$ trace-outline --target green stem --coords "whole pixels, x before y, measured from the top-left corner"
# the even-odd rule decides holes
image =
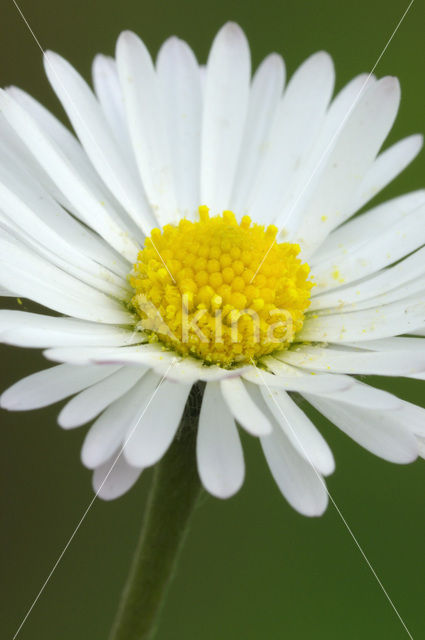
[[[116,619],[109,640],[150,640],[155,633],[159,612],[175,569],[177,559],[187,533],[189,520],[199,496],[201,487],[197,472],[195,451],[197,418],[203,391],[196,386],[192,390],[177,436],[164,458],[156,466],[142,530],[128,578],[122,596]]]

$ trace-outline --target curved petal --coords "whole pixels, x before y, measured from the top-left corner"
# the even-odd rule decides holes
[[[302,394],[316,409],[359,444],[376,455],[389,461],[402,464],[409,463],[415,460],[418,454],[418,446],[415,438],[404,425],[403,416],[397,412],[371,411],[361,408],[307,394]]]
[[[322,316],[318,315],[307,317],[302,329],[296,337],[297,342],[331,342],[338,343],[374,340],[412,332],[425,324],[425,302],[407,299],[379,307],[345,313],[338,313]]]
[[[61,270],[29,250],[20,246],[15,242],[0,238],[0,283],[8,289],[17,291],[21,297],[27,298],[58,312],[85,320],[102,322],[114,324],[132,324],[134,319],[122,304]]]
[[[107,501],[115,499],[121,496],[129,490],[135,483],[139,477],[143,469],[130,466],[126,461],[122,453],[117,450],[108,461],[94,470],[92,481],[93,488],[97,496],[102,499]]]
[[[267,152],[262,154],[264,159],[253,182],[248,210],[255,220],[264,221],[265,212],[269,212],[269,222],[275,221],[276,213],[281,211],[285,202],[298,178],[299,170],[305,163],[321,128],[332,93],[335,73],[331,57],[324,50],[314,54],[304,61],[291,78],[283,95],[270,135],[270,147]]]
[[[133,166],[128,166],[127,161],[113,135],[103,114],[100,106],[88,85],[73,67],[64,59],[56,53],[48,51],[44,56],[46,74],[52,86],[63,106],[92,164],[96,169],[101,178],[124,208],[131,216],[136,224],[147,234],[155,226],[155,222],[147,203],[137,175],[134,177]]]
[[[116,59],[121,88],[123,92],[130,135],[144,188],[150,207],[161,224],[176,221],[176,200],[170,158],[160,104],[157,76],[150,56],[144,44],[137,35],[129,31],[123,31],[117,40]]]
[[[216,214],[228,208],[232,191],[248,105],[250,73],[250,53],[246,38],[239,26],[233,23],[227,23],[217,34],[213,43],[207,63],[204,99],[204,109],[202,127],[201,158],[201,202],[212,208]]]
[[[162,46],[158,55],[157,68],[160,96],[167,136],[169,142],[173,176],[176,192],[176,198],[180,216],[193,219],[200,203],[200,148],[202,112],[202,96],[199,66],[191,48],[184,42],[174,37],[167,40]]]
[[[301,244],[304,257],[308,258],[320,245],[333,228],[342,223],[351,213],[350,202],[362,178],[374,160],[383,142],[391,129],[398,109],[400,98],[400,88],[396,78],[386,77],[367,87],[354,105],[338,135],[333,148],[323,165],[317,178],[316,188],[311,190],[310,198],[303,212],[301,224],[298,224],[291,240]]]
[[[338,135],[359,98],[368,85],[372,85],[376,80],[366,74],[360,74],[343,87],[331,103],[325,115],[322,126],[309,154],[305,157],[304,161],[297,171],[294,181],[289,187],[285,201],[276,218],[275,224],[279,227],[294,228],[301,217],[312,191],[316,188],[320,178],[321,170],[325,167],[327,159],[337,142]]]
[[[199,474],[203,485],[211,494],[219,498],[229,498],[239,490],[243,483],[245,472],[243,453],[237,429],[232,416],[227,406],[222,399],[218,382],[209,382],[206,387],[202,403],[199,421],[199,427],[197,439],[197,460]]]
[[[306,415],[290,397],[285,391],[277,389],[268,389],[262,386],[261,391],[264,400],[268,408],[292,445],[304,459],[316,468],[320,474],[327,475],[333,473],[335,466],[334,458],[330,449],[323,437],[314,425]]]
[[[131,331],[117,326],[84,321],[74,318],[45,316],[45,315],[21,311],[5,310],[0,310],[0,342],[25,347],[39,348],[96,346],[111,347],[129,345],[145,341],[144,335],[137,331]]]
[[[243,378],[255,384],[262,386],[278,387],[289,391],[306,392],[314,390],[315,393],[329,393],[347,390],[354,384],[350,377],[333,374],[316,374],[312,373],[308,374],[302,371],[271,357],[263,358],[262,363],[268,367],[273,374],[253,366],[249,368],[246,372],[242,374]]]
[[[294,349],[288,350],[279,355],[279,359],[292,365],[310,370],[338,373],[393,376],[406,376],[416,372],[425,371],[425,351],[413,353],[409,350],[405,352],[401,351],[394,351],[375,353],[371,351],[363,351],[346,348],[337,348],[302,345]]]
[[[260,65],[254,75],[250,92],[248,110],[233,188],[230,207],[237,215],[247,212],[247,198],[260,166],[262,157],[270,147],[272,141],[271,136],[271,129],[282,94],[285,80],[285,67],[283,59],[278,54],[274,53],[266,57]]]
[[[119,367],[111,365],[105,365],[101,366],[93,365],[82,367],[66,364],[62,364],[35,373],[20,380],[4,391],[0,398],[0,406],[6,409],[15,411],[35,409],[51,405],[96,383],[117,371]]]
[[[312,298],[309,311],[316,311],[322,309],[333,309],[344,312],[347,307],[349,311],[355,310],[354,305],[367,301],[369,307],[373,305],[374,300],[390,292],[390,296],[397,289],[401,289],[405,285],[422,278],[425,272],[425,248],[421,248],[395,265],[383,270],[362,281],[346,287],[340,287]]]
[[[146,406],[136,428],[132,428],[127,434],[126,443],[124,449],[124,454],[128,462],[134,466],[147,467],[156,463],[165,453],[172,442],[179,426],[191,386],[163,380]]]
[[[373,229],[379,232],[385,231],[388,227],[401,221],[409,214],[425,203],[425,189],[419,189],[388,200],[349,220],[331,232],[320,247],[309,260],[309,264],[316,265],[340,254],[341,249],[350,250],[357,249],[365,242],[370,240],[370,230]]]
[[[63,265],[65,270],[77,271],[81,279],[117,297],[124,297],[128,286],[125,280],[128,270],[127,266],[124,278],[113,273],[117,256],[111,252],[107,261],[113,266],[112,270],[100,265],[98,261],[104,262],[105,256],[100,255],[90,236],[90,232],[82,226],[80,222],[68,214],[31,175],[10,157],[0,162],[0,200],[2,204],[1,215],[2,226],[10,230],[25,242],[36,248],[39,253],[48,253],[51,261]],[[97,242],[102,242],[99,237]],[[103,242],[103,248],[107,247]]]
[[[267,435],[272,429],[270,422],[257,406],[253,400],[241,379],[237,377],[225,379],[220,382],[220,388],[224,399],[233,416],[245,430],[255,436]]]
[[[359,210],[398,175],[411,163],[421,150],[423,145],[423,136],[415,134],[401,140],[390,147],[378,156],[365,176],[359,186],[358,191],[351,205],[353,214]]]
[[[308,516],[319,516],[323,514],[328,504],[328,495],[325,482],[321,476],[312,465],[305,460],[292,445],[282,429],[276,424],[272,434],[261,438],[261,444],[269,467],[273,477],[280,490],[291,506],[302,514]]]
[[[342,283],[347,284],[365,277],[397,261],[420,248],[425,242],[425,205],[421,205],[398,222],[392,225],[387,223],[386,229],[376,235],[372,226],[360,246],[352,248],[344,247],[339,253],[316,265],[312,269],[311,274],[315,282],[315,295],[333,288],[338,287]]]
[[[99,191],[98,186],[91,181],[89,176],[79,171],[79,167],[70,162],[62,150],[38,125],[31,115],[15,100],[6,91],[0,90],[0,105],[4,116],[32,153],[36,155],[38,161],[65,196],[80,213],[80,217],[111,245],[115,250],[132,263],[136,260],[138,249],[137,245],[126,230],[125,224],[117,221],[117,214],[107,196]]]
[[[78,394],[67,403],[58,416],[58,422],[61,427],[65,429],[71,429],[82,425],[90,421],[100,414],[103,410],[127,393],[142,376],[149,370],[143,367],[122,367],[116,372]]]
[[[130,431],[135,429],[139,421],[143,418],[143,414],[151,399],[160,380],[159,376],[149,373],[131,388],[126,394],[109,406],[93,424],[85,437],[81,453],[82,462],[87,467],[93,469],[104,464],[125,441],[126,434]]]
[[[115,138],[127,160],[127,164],[134,169],[133,173],[137,174],[137,167],[131,144],[126,118],[124,102],[119,80],[116,63],[112,57],[99,54],[93,59],[92,71],[93,83],[96,95],[108,123]]]

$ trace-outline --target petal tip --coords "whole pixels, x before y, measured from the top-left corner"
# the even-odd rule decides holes
[[[0,397],[0,408],[6,410],[13,410],[13,403],[8,402],[7,396],[7,392],[4,392]]]
[[[243,477],[238,484],[231,487],[225,486],[214,486],[216,487],[207,486],[203,483],[206,490],[214,497],[221,500],[226,500],[231,498],[238,493],[242,486],[244,481]]]
[[[136,33],[131,30],[124,30],[118,36],[116,44],[117,48],[121,48],[122,46],[131,45],[135,43],[140,43],[140,38]]]
[[[217,33],[216,40],[220,39],[224,39],[230,44],[238,43],[238,45],[243,44],[244,46],[248,46],[248,41],[245,33],[239,24],[230,20],[229,22],[225,23]]]
[[[378,81],[387,93],[391,94],[395,93],[396,95],[400,95],[401,89],[399,79],[395,76],[385,76]]]

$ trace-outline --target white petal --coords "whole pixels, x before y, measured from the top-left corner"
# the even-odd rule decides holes
[[[233,370],[223,369],[217,366],[206,366],[198,359],[180,356],[175,352],[164,349],[161,345],[153,344],[146,344],[121,348],[83,347],[79,348],[56,348],[45,351],[44,355],[51,360],[61,362],[69,362],[75,364],[83,364],[94,363],[98,364],[114,362],[118,364],[137,364],[150,366],[167,377],[168,379],[183,383],[193,383],[197,380],[213,381],[228,378],[237,377],[245,373],[251,367],[242,367]]]
[[[87,364],[91,363],[98,364],[114,363],[119,364],[136,364],[161,367],[162,364],[165,368],[177,363],[179,358],[173,352],[165,350],[159,345],[151,344],[133,346],[112,348],[94,347],[55,348],[45,351],[44,354],[49,360],[68,362],[75,364]]]
[[[402,406],[402,401],[397,397],[391,393],[382,390],[363,383],[355,379],[350,377],[352,385],[348,389],[340,391],[332,392],[328,394],[316,394],[312,391],[312,395],[315,395],[343,402],[346,404],[374,411],[379,410],[392,411],[397,410]]]
[[[288,350],[279,355],[279,359],[293,365],[311,370],[328,372],[370,375],[405,376],[425,369],[425,353],[397,352],[376,353],[340,348],[321,347],[308,345],[302,345],[293,349]]]
[[[123,396],[118,400],[109,406],[93,424],[87,434],[82,447],[81,458],[84,465],[93,469],[105,463],[120,446],[125,443],[125,436],[131,429],[135,429],[151,399],[160,380],[159,376],[149,372]]]
[[[121,276],[121,280],[127,276],[129,268],[127,262],[100,238],[77,220],[79,214],[68,201],[64,202],[58,189],[30,153],[4,118],[0,116],[0,170],[4,177],[4,184],[21,199],[27,202],[35,215],[60,235],[77,251],[93,262],[109,267],[107,271],[112,277],[111,271]],[[36,105],[36,112],[46,113],[50,119],[54,117],[29,96],[12,87],[8,92],[19,97],[18,102],[24,97],[24,107],[27,103]],[[27,225],[22,225],[22,220],[16,216],[12,216],[13,222],[25,229]],[[58,203],[64,204],[67,210],[71,212],[73,216],[68,214]],[[78,147],[77,141],[67,132]]]
[[[425,328],[423,327],[411,332],[411,334],[419,336],[425,336]]]
[[[397,416],[408,429],[417,436],[425,437],[425,408],[421,407],[409,402],[403,401],[401,409],[397,412]]]
[[[9,95],[5,91],[0,91],[0,105],[3,114],[9,123],[27,146],[66,197],[80,213],[80,216],[123,256],[133,263],[137,256],[138,248],[125,231],[125,227],[119,226],[115,220],[116,216],[106,198],[103,194],[97,192],[96,186],[69,161],[59,146],[42,131],[34,119]]]
[[[128,462],[134,466],[145,467],[153,465],[164,455],[174,438],[180,423],[191,386],[163,380],[156,389],[155,393],[146,407],[136,428],[132,427],[127,433],[124,454]]]
[[[341,282],[345,284],[367,276],[399,260],[422,246],[425,242],[425,204],[406,216],[402,221],[389,226],[378,235],[373,235],[365,238],[361,246],[352,249],[344,247],[338,254],[314,266],[310,272],[315,282],[315,294],[337,287]],[[334,277],[336,271],[338,276]]]
[[[373,298],[367,299],[361,302],[355,302],[350,305],[346,305],[342,308],[338,308],[338,311],[343,313],[357,310],[375,308],[394,302],[401,302],[406,299],[415,300],[419,300],[423,298],[425,293],[425,285],[423,275],[407,282],[403,285],[399,286]],[[330,310],[326,310],[324,314],[333,312]],[[395,265],[398,266],[400,262]]]
[[[322,396],[371,409],[382,409],[389,410],[399,408],[401,401],[393,395],[379,389],[364,385],[351,376],[335,374],[312,374],[302,369],[298,369],[276,358],[270,357],[262,360],[275,375],[274,376],[262,371],[259,377],[258,384],[263,384],[271,389],[277,387],[282,389],[293,390],[301,392],[305,391],[315,395]],[[292,371],[294,376],[298,376],[297,380],[304,376],[303,384],[296,386],[278,384],[284,374]]]
[[[411,355],[415,353],[424,353],[425,347],[425,341],[420,338],[408,337],[392,337],[384,339],[373,340],[362,342],[361,341],[348,345],[350,347],[393,354],[399,352],[405,352]],[[419,331],[415,331],[415,335],[420,335]]]
[[[413,279],[415,281],[420,280],[425,272],[425,248],[422,248],[390,268],[385,269],[364,280],[345,287],[340,287],[335,290],[326,291],[313,299],[308,311],[314,311],[320,309],[331,309],[338,306],[338,310],[345,311],[345,309],[352,310],[354,305],[364,302],[369,306],[373,306],[374,299],[388,294],[392,295],[395,289],[399,290]]]
[[[14,293],[8,290],[3,287],[0,287],[0,296],[5,297],[18,297],[17,294]]]
[[[325,482],[316,469],[302,457],[292,445],[279,425],[275,424],[272,434],[261,439],[262,448],[272,475],[280,490],[291,506],[305,516],[318,516],[323,514],[328,504],[328,497]]]
[[[44,190],[66,209],[80,219],[80,214],[72,205],[57,187],[47,172],[41,167],[36,158],[5,118],[0,116],[0,135],[1,163],[7,166],[7,160],[11,156],[15,163],[19,163],[22,170],[42,186]],[[50,136],[59,142],[59,146],[67,153],[69,146],[72,150],[70,155],[78,158],[77,166],[83,165],[90,175],[94,177],[94,172],[78,142],[72,134],[46,109],[31,96],[18,87],[12,86],[6,90],[36,121],[43,130],[48,131]]]
[[[99,265],[78,247],[80,225],[76,222],[69,224],[70,218],[41,188],[34,188],[29,176],[16,173],[12,166],[10,170],[0,165],[0,200],[2,204],[1,225],[29,245],[41,255],[45,255],[49,261],[82,280],[106,293],[122,299],[128,296],[128,284],[119,276]]]
[[[188,357],[184,357],[179,362],[174,365],[167,376],[169,378],[178,381],[186,382],[199,380],[208,381],[217,381],[230,378],[238,377],[244,373],[249,367],[243,366],[237,369],[224,369],[215,365],[204,365],[199,359]]]
[[[36,101],[33,97],[16,87],[11,87],[5,90],[22,108],[38,131],[41,131],[47,141],[73,169],[79,180],[83,181],[91,195],[102,205],[103,209],[108,208],[108,214],[121,231],[138,241],[143,241],[144,236],[125,211],[114,198],[97,173],[79,142],[71,132],[41,104]],[[78,207],[73,195],[68,198],[61,185],[53,178],[53,174],[50,170],[45,168],[38,156],[32,156],[38,171],[34,172],[33,168],[29,166],[31,174],[36,176],[45,189],[67,210],[90,227],[95,228],[92,223],[93,212],[90,205],[91,199],[85,201],[84,209]],[[98,243],[102,249],[112,249],[100,238],[96,238]],[[21,141],[27,154],[33,153],[25,140]],[[105,211],[101,211],[96,207],[98,215],[103,216]],[[120,262],[125,263],[125,259],[118,255]],[[77,195],[81,196],[80,190]]]
[[[32,122],[43,135],[47,142],[52,145],[73,169],[76,174],[84,183],[92,196],[100,202],[104,208],[108,208],[108,214],[119,227],[123,231],[131,235],[136,240],[143,240],[143,235],[140,230],[132,221],[126,212],[113,197],[111,193],[99,176],[79,142],[71,132],[41,104],[36,101],[33,97],[16,87],[10,87],[5,90],[23,109]],[[54,177],[51,169],[45,169],[38,155],[33,158],[40,163],[39,170],[45,178],[40,180],[46,189],[65,209],[90,226],[94,228],[91,222],[92,212],[88,217],[87,213],[91,210],[89,200],[85,204],[85,208],[81,209],[77,206],[73,195],[68,198],[65,192]],[[32,149],[28,147],[28,142],[24,138],[23,141],[30,153],[34,153]],[[100,215],[100,209],[96,212]]]
[[[312,405],[345,433],[359,444],[376,455],[392,462],[399,463],[409,463],[416,459],[418,453],[417,444],[415,438],[408,430],[398,416],[398,412],[370,411],[366,409],[354,407],[350,405],[312,396],[308,394],[303,394]]]
[[[332,94],[334,82],[334,69],[332,60],[326,52],[318,52],[307,59],[292,76],[284,93],[270,136],[270,148],[264,156],[264,160],[254,181],[248,210],[255,220],[265,222],[264,211],[269,213],[268,221],[272,221],[281,210],[297,177],[298,169],[302,167],[308,157],[321,126]]]
[[[425,438],[423,437],[418,437],[417,440],[418,440],[419,456],[424,459],[425,459]]]
[[[425,321],[425,303],[409,300],[393,303],[374,309],[369,309],[347,313],[312,317],[307,318],[301,331],[297,336],[297,341],[330,342],[342,342],[365,341],[371,339],[378,339],[410,332],[424,325]]]
[[[268,389],[262,387],[261,392],[268,408],[292,445],[305,460],[316,468],[320,474],[327,475],[333,473],[335,466],[334,458],[330,449],[323,437],[310,420],[285,391],[278,389]]]
[[[238,214],[245,213],[246,200],[260,165],[262,157],[266,154],[272,143],[270,138],[271,128],[282,94],[285,78],[285,68],[283,60],[278,54],[273,53],[265,58],[254,75],[250,92],[248,110],[238,162],[237,170],[230,204],[230,208]]]
[[[356,348],[363,349],[370,351],[378,351],[387,354],[391,357],[398,357],[407,358],[414,362],[419,357],[420,359],[425,352],[425,342],[422,338],[404,337],[397,336],[392,338],[384,338],[380,340],[368,340],[364,342],[348,343],[348,346]],[[415,378],[419,380],[425,380],[425,370],[414,373],[407,374],[409,378]],[[409,332],[415,335],[425,335],[425,331],[418,329],[418,330]]]
[[[145,338],[140,332],[127,330],[113,326],[87,322],[72,318],[54,317],[20,311],[0,310],[0,342],[26,347],[37,348],[75,346],[120,346],[143,342]]]
[[[257,406],[240,378],[223,379],[220,383],[220,389],[225,401],[233,416],[244,429],[253,435],[258,436],[266,435],[271,432],[272,428],[270,422]]]
[[[218,33],[213,43],[207,63],[202,130],[201,175],[201,202],[211,208],[216,213],[228,208],[232,191],[248,105],[250,72],[250,53],[246,38],[239,26],[233,23],[227,23]]]
[[[242,377],[250,382],[263,386],[277,387],[291,391],[295,391],[300,392],[313,390],[317,393],[329,393],[348,389],[352,384],[351,379],[346,376],[342,376],[334,374],[308,374],[287,364],[285,364],[273,358],[269,357],[262,359],[262,364],[265,364],[274,375],[257,367],[252,367],[243,373]]]
[[[131,297],[131,290],[128,284],[118,276],[102,268],[97,270],[95,266],[84,264],[84,259],[77,254],[70,256],[65,246],[61,256],[60,249],[60,244],[51,232],[44,233],[45,230],[38,228],[36,232],[32,235],[22,228],[18,227],[11,219],[0,212],[0,237],[21,249],[26,249],[31,254],[39,257],[51,266],[58,267],[60,271],[68,274],[97,291],[127,303]],[[12,214],[19,216],[19,206]],[[53,235],[53,240],[50,244],[47,239]],[[120,280],[119,285],[115,284],[114,279]],[[93,275],[94,270],[98,272]]]
[[[142,367],[122,367],[118,371],[83,391],[70,400],[61,411],[58,417],[58,422],[61,427],[68,429],[80,426],[92,420],[110,405],[124,395],[149,369]]]
[[[243,453],[237,429],[232,416],[227,406],[222,399],[218,382],[209,382],[206,387],[202,403],[199,421],[199,427],[197,439],[197,460],[199,474],[203,485],[212,495],[224,499],[232,496],[239,490],[243,483],[245,471]]]
[[[135,484],[143,469],[133,467],[128,464],[124,458],[123,454],[118,450],[108,461],[94,470],[92,481],[94,491],[98,497],[104,500],[112,500],[117,498],[125,493]]]
[[[123,324],[133,323],[133,317],[121,304],[64,272],[36,255],[19,247],[14,243],[0,239],[0,262],[1,266],[0,283],[8,289],[17,291],[21,297],[27,298],[61,313],[90,321]]]
[[[366,174],[359,186],[358,191],[352,202],[352,212],[358,211],[364,204],[370,200],[406,168],[419,153],[423,145],[423,135],[412,135],[396,143],[379,155]]]
[[[385,231],[388,227],[401,221],[409,214],[425,203],[425,190],[422,189],[404,194],[380,204],[346,222],[331,233],[310,259],[309,264],[315,265],[339,255],[342,248],[348,252],[361,247],[365,241],[369,239],[372,229],[378,233]]]
[[[310,256],[332,229],[342,223],[351,213],[351,200],[360,182],[376,156],[394,121],[400,100],[400,91],[398,81],[394,78],[388,77],[380,80],[365,90],[353,109],[339,134],[334,147],[320,173],[320,179],[317,186],[310,195],[310,201],[303,214],[303,220],[292,240],[300,242],[304,257]]]
[[[200,203],[200,149],[202,106],[202,96],[199,66],[191,49],[185,42],[174,37],[167,40],[162,46],[158,54],[157,69],[161,102],[169,144],[178,209],[181,217],[194,218]]]
[[[44,59],[46,73],[51,84],[62,104],[88,156],[102,179],[130,215],[134,221],[147,235],[155,224],[139,182],[134,178],[132,166],[128,166],[126,159],[115,140],[99,105],[86,82],[69,63],[56,53],[50,51],[45,53]]]
[[[162,120],[157,79],[151,58],[143,42],[133,32],[125,31],[118,37],[116,52],[117,67],[124,98],[129,129],[134,151],[148,202],[160,224],[175,221],[176,203],[169,151],[165,134],[165,128]]]
[[[115,366],[98,366],[94,365],[83,367],[62,364],[33,374],[22,379],[4,391],[0,398],[0,406],[6,409],[15,411],[40,408],[57,402],[82,390],[116,372],[119,367]]]
[[[321,171],[325,168],[327,159],[335,146],[339,134],[366,86],[371,86],[376,80],[366,74],[361,74],[353,79],[342,89],[331,103],[323,121],[323,125],[309,154],[304,159],[303,163],[298,168],[292,184],[289,187],[285,201],[276,219],[275,224],[280,227],[295,228],[299,217],[302,213],[309,198],[320,180]]]
[[[131,143],[126,119],[124,102],[119,80],[116,63],[114,59],[108,56],[99,54],[94,57],[92,68],[92,74],[95,91],[105,117],[108,122],[116,141],[121,148],[122,153],[126,156],[128,165],[133,168],[133,173],[137,175],[137,167],[134,156]]]

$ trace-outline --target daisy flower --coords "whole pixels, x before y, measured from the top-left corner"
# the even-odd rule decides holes
[[[131,31],[119,35],[115,59],[98,55],[93,62],[93,91],[68,61],[49,51],[44,57],[47,76],[72,125],[75,135],[33,98],[13,86],[0,94],[0,283],[2,296],[18,296],[46,307],[46,313],[5,310],[0,312],[0,339],[7,344],[41,349],[54,365],[19,381],[1,395],[1,406],[11,411],[36,409],[71,397],[59,413],[59,424],[66,430],[94,421],[83,440],[82,462],[93,471],[93,487],[106,500],[127,492],[145,468],[158,462],[174,440],[191,393],[203,391],[195,453],[201,482],[210,493],[223,499],[235,494],[243,483],[245,468],[238,428],[258,438],[271,472],[281,492],[295,509],[310,516],[323,514],[329,499],[323,478],[335,470],[331,449],[302,408],[308,403],[359,444],[384,459],[397,463],[411,463],[425,448],[424,410],[359,380],[356,375],[424,377],[425,190],[414,191],[368,209],[367,203],[407,166],[421,149],[422,138],[415,134],[380,152],[396,116],[401,95],[397,79],[357,76],[333,98],[334,70],[330,56],[322,51],[309,57],[285,84],[285,66],[279,54],[268,55],[251,77],[249,45],[241,28],[230,22],[217,33],[205,67],[200,66],[188,45],[174,37],[164,43],[154,64],[143,42]]]

